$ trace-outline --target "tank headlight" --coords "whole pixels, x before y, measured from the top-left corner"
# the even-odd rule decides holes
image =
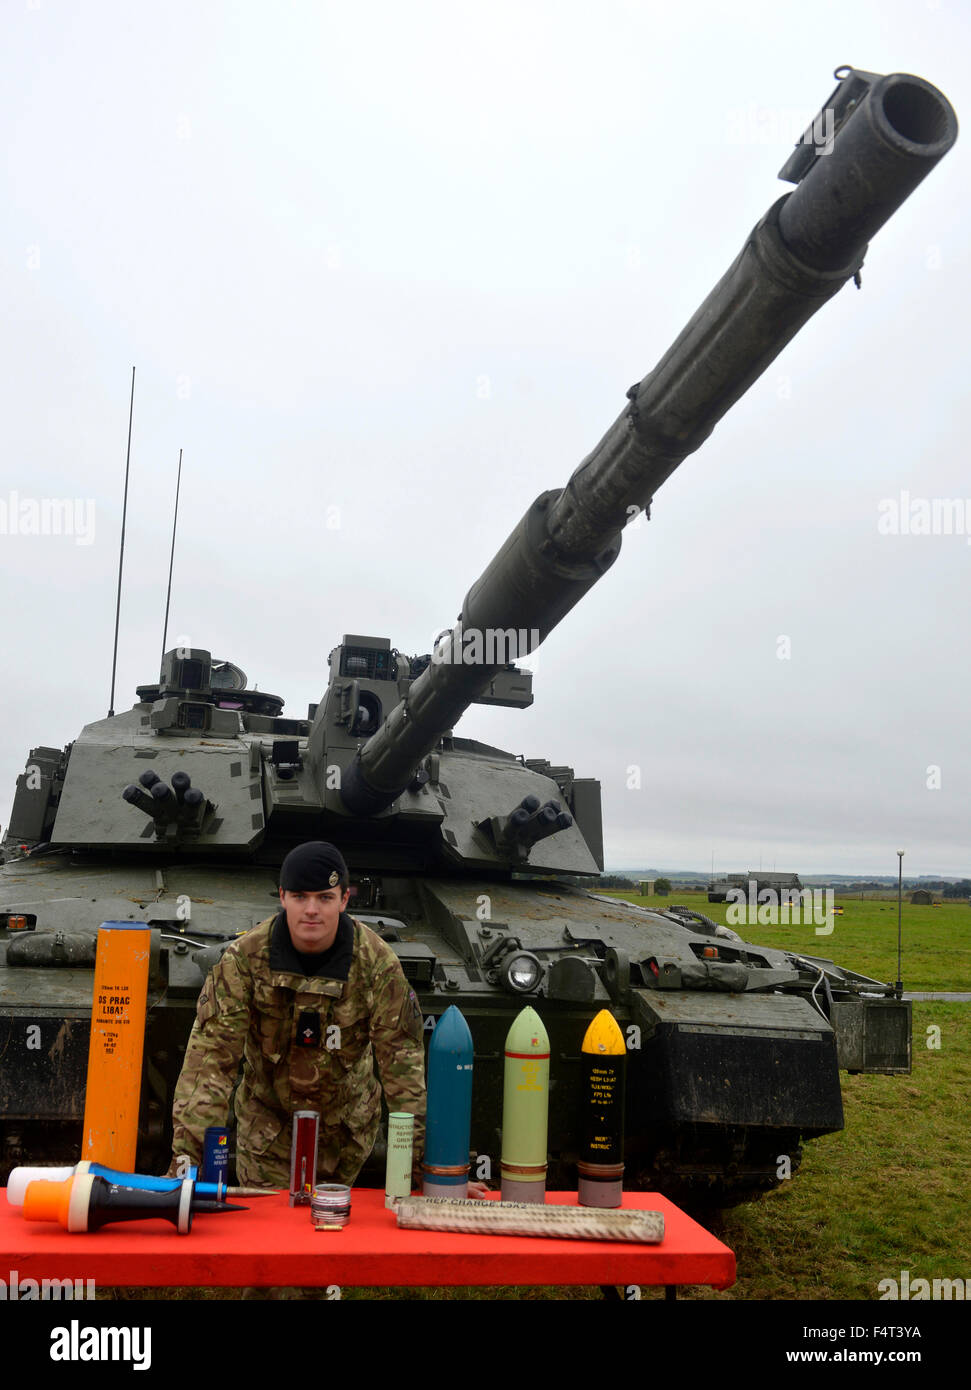
[[[529,952],[515,951],[507,959],[503,966],[502,977],[504,985],[513,992],[528,993],[536,989],[542,980],[544,969],[540,960]]]

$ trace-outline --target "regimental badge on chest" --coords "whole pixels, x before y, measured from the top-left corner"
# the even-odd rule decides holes
[[[298,1046],[310,1048],[319,1048],[321,1043],[321,1020],[319,1012],[313,1011],[302,1011],[299,1015],[296,1036],[296,1041]]]

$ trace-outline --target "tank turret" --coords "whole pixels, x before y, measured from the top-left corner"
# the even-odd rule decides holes
[[[907,1071],[910,1064],[910,1009],[893,987],[843,969],[827,959],[758,947],[702,915],[675,908],[660,913],[590,893],[604,864],[599,783],[569,767],[520,757],[454,733],[462,714],[475,702],[523,709],[532,703],[531,675],[519,666],[618,559],[624,528],[815,312],[860,272],[868,241],[954,142],[957,124],[947,99],[920,78],[843,69],[836,90],[780,174],[796,186],[758,221],[739,255],[656,367],[630,389],[619,417],[564,485],[537,498],[466,596],[457,620],[429,653],[406,656],[387,638],[348,633],[331,653],[326,689],[304,718],[284,716],[282,698],[251,688],[242,669],[195,647],[166,651],[156,683],[139,687],[133,709],[88,724],[67,749],[34,748],[18,785],[0,871],[0,1031],[6,1064],[0,1071],[0,1169],[28,1161],[74,1161],[80,1128],[96,930],[102,920],[145,922],[153,931],[140,1164],[162,1169],[169,1155],[171,1097],[202,982],[224,945],[274,912],[278,866],[294,844],[321,837],[338,843],[351,870],[354,914],[388,940],[413,983],[430,1027],[451,1003],[469,1019],[477,1051],[472,1145],[498,1172],[502,1043],[525,994],[543,1016],[553,1054],[549,1142],[554,1184],[575,1182],[584,1032],[597,1011],[610,1006],[628,1041],[627,1181],[680,1195],[686,1187],[732,1201],[775,1184],[782,1152],[795,1164],[802,1141],[843,1126],[838,1069]]]

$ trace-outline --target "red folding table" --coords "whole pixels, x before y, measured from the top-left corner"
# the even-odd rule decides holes
[[[172,1225],[155,1220],[109,1225],[92,1234],[69,1234],[55,1224],[28,1222],[0,1197],[0,1266],[24,1279],[94,1280],[99,1286],[403,1286],[534,1285],[669,1286],[701,1284],[723,1289],[735,1282],[735,1260],[732,1251],[664,1197],[648,1193],[624,1193],[624,1208],[661,1210],[665,1219],[665,1239],[656,1245],[399,1229],[393,1212],[386,1209],[383,1190],[354,1189],[350,1223],[338,1231],[314,1231],[308,1207],[290,1207],[287,1193],[238,1200],[250,1208],[244,1214],[196,1216],[190,1234],[180,1236]],[[547,1203],[576,1205],[577,1193],[547,1193]]]

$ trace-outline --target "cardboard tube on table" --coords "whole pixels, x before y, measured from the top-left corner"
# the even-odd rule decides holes
[[[98,932],[81,1158],[122,1170],[134,1170],[135,1162],[146,1014],[151,933],[145,924],[129,922],[104,922]]]

